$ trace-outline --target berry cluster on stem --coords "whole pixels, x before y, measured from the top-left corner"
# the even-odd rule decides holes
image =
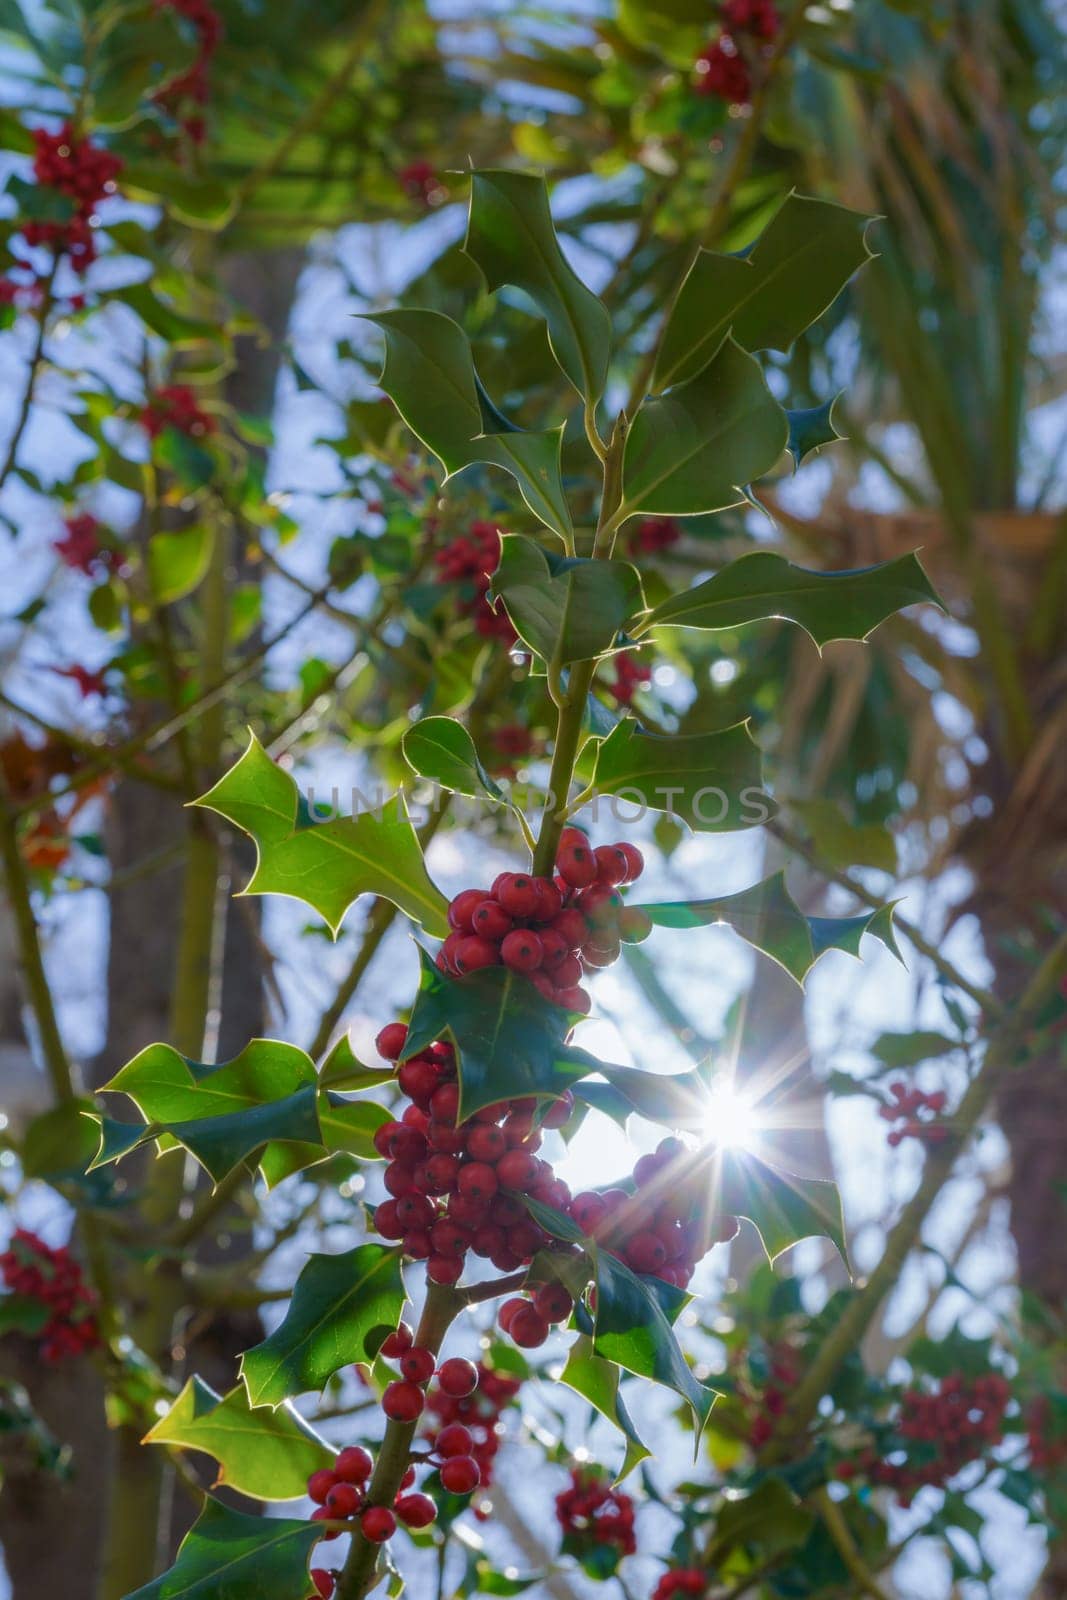
[[[693,1600],[704,1600],[708,1593],[711,1577],[709,1573],[693,1568],[683,1568],[669,1571],[661,1576],[652,1595],[651,1600],[680,1600],[680,1597],[693,1597]]]
[[[89,511],[70,514],[62,520],[66,532],[62,538],[53,541],[52,547],[65,565],[88,576],[94,576],[101,569],[109,566],[114,562],[115,553],[103,541],[101,523]]]
[[[901,1122],[902,1126],[891,1129],[886,1139],[891,1147],[896,1147],[908,1136],[929,1144],[938,1144],[948,1137],[950,1128],[939,1120],[945,1109],[948,1097],[944,1091],[927,1093],[917,1088],[909,1089],[905,1083],[898,1081],[890,1085],[891,1100],[879,1108],[879,1117],[888,1122]]]
[[[41,1358],[50,1364],[97,1349],[101,1341],[96,1311],[96,1296],[84,1281],[81,1265],[66,1246],[54,1250],[33,1232],[19,1228],[14,1234],[9,1248],[0,1255],[0,1275],[9,1292],[39,1303],[50,1313],[38,1336]]]
[[[182,73],[170,79],[154,96],[155,103],[175,118],[186,137],[195,145],[202,144],[207,133],[203,111],[209,100],[211,64],[222,40],[223,24],[221,15],[209,0],[154,0],[155,10],[171,10],[190,24],[197,40],[197,53],[189,67]]]
[[[748,1444],[757,1454],[774,1435],[779,1420],[787,1410],[789,1397],[803,1373],[803,1360],[800,1351],[783,1342],[772,1344],[768,1352],[768,1368],[767,1381],[757,1390],[743,1390],[745,1405],[750,1419]]]
[[[480,635],[513,643],[516,638],[515,631],[503,607],[494,608],[489,602],[488,591],[500,558],[500,537],[498,527],[491,522],[474,520],[467,533],[452,540],[434,554],[438,581],[459,584],[462,608],[469,617]]]
[[[580,1555],[595,1548],[613,1547],[621,1558],[636,1552],[635,1507],[632,1497],[612,1486],[604,1473],[597,1468],[584,1465],[571,1469],[569,1488],[557,1495],[555,1502],[556,1516],[563,1535],[563,1548],[569,1554]]]
[[[721,31],[697,58],[694,67],[694,88],[698,94],[720,98],[733,105],[747,105],[751,100],[753,84],[751,58],[777,37],[781,24],[780,16],[772,0],[724,0],[720,13]]]
[[[895,1489],[900,1505],[907,1507],[920,1487],[943,1487],[968,1463],[979,1458],[1003,1440],[1005,1414],[1012,1398],[1009,1383],[1000,1373],[990,1372],[974,1379],[958,1373],[946,1375],[932,1390],[909,1389],[903,1394],[891,1448],[880,1455],[872,1448],[838,1465],[837,1477],[865,1476],[873,1484]]]
[[[150,438],[155,440],[168,426],[193,438],[207,437],[216,431],[216,419],[201,407],[192,387],[183,383],[159,387],[140,411],[139,421]]]
[[[33,170],[37,185],[61,195],[71,202],[73,214],[65,220],[31,219],[21,225],[22,236],[29,246],[50,246],[57,255],[67,255],[74,270],[82,275],[96,258],[97,252],[94,234],[97,209],[101,200],[115,192],[117,179],[123,164],[119,158],[87,137],[78,136],[71,122],[66,122],[56,134],[40,128],[33,130],[34,152]]]
[[[650,933],[651,924],[641,908],[625,906],[618,889],[637,880],[644,868],[641,852],[626,842],[593,848],[579,828],[564,828],[555,859],[555,877],[505,872],[497,876],[489,890],[465,889],[451,901],[448,914],[451,930],[436,961],[441,969],[461,977],[488,967],[505,966],[528,977],[543,996],[571,1011],[586,1014],[591,1002],[580,982],[583,976],[618,960],[623,942],[638,942]]]
[[[439,1383],[427,1396],[427,1420],[424,1435],[428,1448],[447,1464],[456,1460],[473,1460],[479,1472],[478,1486],[484,1490],[490,1488],[495,1458],[501,1446],[501,1415],[521,1389],[521,1381],[479,1362],[476,1366],[477,1383],[473,1391],[460,1395]],[[445,1488],[452,1489],[442,1466],[441,1479]],[[485,1513],[475,1506],[474,1515],[481,1518]],[[449,1467],[450,1477],[459,1470]],[[465,1468],[464,1475],[469,1477],[469,1469]]]

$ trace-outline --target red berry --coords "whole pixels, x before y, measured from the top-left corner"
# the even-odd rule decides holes
[[[470,1456],[457,1456],[447,1460],[441,1465],[440,1476],[443,1486],[451,1493],[459,1495],[470,1494],[480,1484],[481,1474],[476,1460]]]
[[[572,1296],[562,1283],[551,1282],[541,1285],[536,1291],[533,1301],[534,1309],[548,1323],[564,1322],[570,1315],[574,1304]]]
[[[489,1199],[498,1189],[498,1179],[496,1170],[484,1162],[470,1162],[460,1168],[457,1182],[461,1193],[483,1200]]]
[[[573,1112],[575,1103],[573,1094],[568,1090],[550,1104],[543,1117],[543,1124],[545,1128],[556,1129],[565,1125],[569,1120]]]
[[[499,964],[499,951],[496,945],[477,935],[471,935],[464,938],[456,947],[455,962],[457,971],[463,975],[491,966]]]
[[[430,1233],[435,1255],[446,1256],[463,1256],[470,1243],[470,1233],[455,1223],[451,1218],[446,1217],[434,1223]]]
[[[375,1209],[374,1216],[374,1223],[376,1231],[384,1238],[390,1240],[399,1240],[405,1232],[404,1226],[399,1220],[396,1199],[380,1203]]]
[[[531,1304],[524,1304],[521,1310],[516,1311],[511,1320],[507,1331],[514,1342],[522,1348],[535,1348],[543,1344],[549,1335],[549,1325]]]
[[[607,884],[613,887],[626,881],[629,868],[629,864],[625,853],[619,845],[606,845],[595,848],[594,855],[597,865],[597,877],[599,882]]]
[[[363,1498],[354,1484],[345,1482],[337,1485],[329,1492],[325,1504],[326,1508],[334,1519],[343,1520],[349,1518],[359,1509]]]
[[[310,1576],[320,1600],[330,1600],[333,1595],[336,1581],[332,1572],[320,1568],[311,1570]]]
[[[631,843],[623,841],[615,847],[622,851],[627,859],[627,875],[623,882],[631,883],[641,876],[644,868],[644,861],[641,851]]]
[[[448,923],[453,930],[465,933],[472,932],[474,911],[485,901],[485,892],[477,889],[470,889],[461,892],[451,902],[448,909]]]
[[[370,1506],[363,1512],[360,1525],[364,1538],[373,1543],[383,1543],[393,1536],[396,1530],[397,1522],[394,1513],[384,1506]]]
[[[597,883],[598,869],[595,855],[584,835],[577,831],[568,829],[564,834],[557,857],[557,870],[567,885],[573,888],[584,888]]]
[[[331,1513],[323,1506],[319,1506],[311,1515],[310,1520],[318,1522],[332,1520]],[[321,1536],[324,1541],[329,1541],[339,1537],[339,1530],[326,1530]]]
[[[427,1262],[427,1275],[431,1282],[444,1286],[451,1286],[457,1283],[462,1275],[464,1264],[462,1258],[454,1256],[431,1255]]]
[[[495,899],[483,899],[476,909],[473,920],[473,931],[481,937],[493,942],[501,941],[512,929],[513,919],[503,907]]]
[[[404,1377],[414,1383],[421,1385],[426,1384],[433,1375],[436,1365],[436,1358],[432,1352],[422,1347],[413,1347],[401,1357],[399,1364],[400,1370]]]
[[[569,950],[578,950],[589,936],[589,925],[581,911],[573,907],[566,907],[552,922],[551,929],[564,939]]]
[[[539,968],[543,959],[543,946],[537,934],[529,930],[515,930],[507,935],[500,946],[500,953],[505,965],[515,971],[522,973],[531,973]]]
[[[407,1233],[415,1229],[427,1229],[432,1223],[435,1215],[432,1204],[424,1195],[410,1194],[400,1197],[396,1202],[397,1217]]]
[[[454,1125],[458,1113],[460,1097],[459,1085],[455,1082],[448,1082],[436,1089],[431,1097],[429,1108],[431,1117],[437,1121],[449,1125]]]
[[[416,1493],[399,1497],[395,1503],[395,1511],[401,1522],[410,1528],[421,1529],[429,1526],[436,1520],[437,1508],[433,1500],[425,1493]]]
[[[498,1162],[495,1169],[496,1179],[503,1188],[522,1192],[528,1189],[538,1176],[539,1168],[536,1158],[525,1149],[516,1148],[509,1150]]]
[[[427,1110],[430,1099],[437,1088],[440,1080],[439,1073],[432,1064],[420,1058],[415,1058],[402,1064],[398,1071],[398,1084],[403,1094],[423,1110]]]
[[[474,1126],[467,1137],[466,1144],[467,1153],[475,1162],[484,1162],[491,1165],[498,1161],[508,1148],[506,1137],[502,1129],[492,1124],[480,1124]]]
[[[405,1380],[400,1380],[387,1385],[382,1397],[382,1409],[391,1420],[408,1423],[416,1420],[422,1413],[425,1402],[422,1390],[415,1383]]]
[[[538,891],[532,878],[524,874],[510,874],[507,882],[503,883],[496,893],[496,898],[505,911],[513,918],[524,918],[531,917],[536,913],[540,900]]]
[[[475,1448],[471,1432],[466,1426],[458,1423],[451,1423],[442,1428],[436,1436],[433,1447],[437,1455],[442,1458],[449,1458],[470,1455]]]
[[[569,1011],[585,1015],[590,1011],[592,1002],[587,992],[579,985],[572,988],[560,989],[557,993],[557,1003]]]
[[[384,1059],[396,1061],[402,1053],[405,1045],[408,1031],[405,1025],[398,1022],[387,1024],[378,1034],[375,1043],[377,1051]]]
[[[310,1476],[307,1483],[307,1492],[312,1501],[321,1506],[325,1505],[327,1496],[337,1483],[337,1476],[331,1469],[320,1469]]]
[[[657,1234],[645,1231],[635,1235],[627,1242],[626,1253],[628,1263],[635,1272],[647,1274],[656,1274],[664,1264],[666,1259],[666,1248],[663,1241]]]
[[[453,1357],[445,1361],[438,1370],[437,1377],[438,1383],[442,1391],[451,1398],[462,1399],[473,1393],[478,1385],[478,1371],[474,1364],[464,1358]]]
[[[430,1194],[448,1194],[456,1185],[463,1170],[458,1157],[444,1154],[434,1154],[425,1164],[425,1174]]]
[[[529,1303],[524,1297],[514,1297],[505,1301],[499,1310],[497,1319],[499,1325],[505,1332],[509,1331],[512,1320],[519,1311],[525,1309]]]
[[[482,1223],[475,1229],[471,1241],[471,1248],[477,1256],[488,1259],[504,1248],[506,1244],[505,1231],[500,1227],[491,1223]]]
[[[530,915],[537,924],[550,923],[559,913],[562,908],[563,897],[561,891],[550,879],[540,877],[532,879],[538,900],[536,911]]]
[[[345,1484],[361,1484],[369,1478],[373,1470],[373,1458],[367,1450],[361,1447],[354,1446],[345,1448],[339,1453],[335,1465],[335,1473]]]

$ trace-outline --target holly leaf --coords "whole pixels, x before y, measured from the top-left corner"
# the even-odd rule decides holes
[[[390,1113],[380,1106],[370,1102],[353,1102],[321,1088],[317,1099],[317,1115],[322,1144],[297,1144],[290,1141],[269,1145],[261,1156],[260,1167],[269,1188],[274,1188],[288,1176],[324,1161],[334,1154],[345,1154],[362,1161],[376,1161],[382,1159],[373,1142],[375,1133],[386,1122],[392,1120]]]
[[[333,1467],[335,1449],[317,1433],[288,1402],[273,1410],[267,1407],[251,1410],[245,1389],[239,1385],[222,1398],[197,1376],[190,1378],[167,1412],[145,1436],[143,1443],[197,1450],[215,1458],[219,1471],[212,1488],[225,1486],[256,1499],[274,1501],[301,1499],[307,1494],[307,1478],[318,1469]]]
[[[484,770],[469,730],[454,717],[432,716],[420,720],[404,733],[401,743],[405,759],[417,774],[450,791],[477,798],[486,796],[499,802],[505,798],[499,786]]]
[[[282,894],[302,901],[321,914],[335,937],[350,907],[360,895],[368,893],[387,899],[433,935],[442,938],[448,931],[445,900],[430,878],[402,796],[383,802],[378,810],[316,823],[301,801],[295,780],[272,761],[253,733],[245,755],[197,804],[214,811],[254,838],[258,865],[243,894]]]
[[[655,925],[679,929],[720,924],[729,926],[747,942],[781,965],[800,985],[817,959],[829,949],[838,949],[858,957],[863,934],[870,933],[900,960],[892,925],[892,905],[847,918],[808,918],[799,908],[787,889],[784,872],[777,872],[748,889],[717,899],[657,903],[641,906]]]
[[[769,349],[787,353],[799,335],[827,309],[859,267],[872,257],[864,236],[872,218],[828,201],[791,194],[753,245],[739,256],[699,250],[668,319],[655,369],[654,385],[658,390],[694,377],[712,360],[729,335],[746,351]]]
[[[887,1069],[906,1069],[940,1058],[961,1048],[961,1041],[934,1030],[918,1030],[907,1032],[884,1032],[870,1046],[870,1054]]]
[[[559,471],[562,429],[532,432],[502,426],[502,420],[483,406],[470,343],[462,329],[447,316],[430,310],[400,309],[364,318],[382,329],[385,339],[385,360],[378,384],[390,396],[408,427],[441,462],[449,479],[476,462],[496,466],[512,474],[530,511],[560,537],[569,535],[572,525]]]
[[[827,1237],[833,1243],[847,1269],[849,1264],[841,1198],[835,1181],[803,1178],[773,1166],[749,1151],[725,1148],[715,1152],[711,1170],[713,1183],[717,1186],[717,1206],[725,1213],[746,1218],[755,1228],[770,1262],[804,1238]]]
[[[761,753],[744,722],[716,732],[691,735],[647,733],[633,717],[623,718],[598,747],[592,785],[598,794],[611,794],[681,818],[690,828],[702,832],[728,831],[762,825],[777,813],[775,802],[762,791]]]
[[[561,664],[592,659],[613,647],[622,624],[645,606],[638,570],[627,562],[564,557],[544,551],[532,541],[518,535],[504,535],[501,541],[501,559],[492,583],[492,596],[501,598],[519,638],[546,661],[556,658]]]
[[[90,1099],[75,1099],[52,1108],[33,1119],[25,1131],[20,1151],[20,1163],[24,1177],[41,1179],[54,1183],[84,1177],[97,1151],[99,1139],[98,1130],[91,1119],[95,1114],[95,1106]]]
[[[552,1207],[526,1197],[524,1203],[533,1217],[549,1234],[581,1247],[591,1263],[597,1288],[593,1338],[594,1353],[626,1370],[670,1388],[688,1404],[693,1415],[697,1441],[719,1392],[699,1382],[685,1360],[671,1325],[688,1299],[684,1294],[661,1280],[639,1276],[581,1232],[571,1218]]]
[[[785,413],[768,388],[760,364],[728,338],[710,364],[688,381],[644,403],[632,422],[626,441],[623,466],[623,512],[627,517],[637,512],[667,515],[702,515],[746,502],[745,486],[774,468],[786,447],[789,431]]]
[[[626,1452],[623,1464],[615,1480],[620,1482],[651,1454],[639,1436],[620,1393],[621,1374],[618,1366],[595,1353],[591,1339],[583,1335],[571,1346],[566,1363],[559,1380],[581,1396],[622,1433],[626,1441]]]
[[[312,1550],[322,1536],[318,1524],[305,1520],[265,1518],[235,1511],[209,1498],[204,1509],[180,1546],[175,1563],[167,1572],[128,1596],[126,1600],[306,1600],[315,1593],[309,1578],[308,1563]]]
[[[10,1293],[0,1294],[0,1338],[13,1331],[34,1338],[43,1332],[52,1316],[51,1308],[39,1298]]]
[[[193,593],[205,577],[210,566],[214,540],[213,530],[209,527],[193,527],[172,533],[164,532],[151,536],[147,546],[147,572],[154,599],[161,605],[171,604]]]
[[[368,1242],[340,1255],[313,1254],[298,1277],[285,1319],[267,1339],[242,1354],[241,1373],[251,1406],[279,1405],[288,1398],[310,1391],[320,1391],[333,1374],[348,1364],[372,1361],[386,1335],[397,1326],[405,1296],[401,1275],[399,1250]]]
[[[800,625],[820,648],[835,639],[864,640],[880,623],[907,606],[927,602],[943,606],[914,553],[869,568],[834,572],[818,572],[800,568],[771,552],[755,552],[736,559],[711,578],[661,603],[642,621],[640,632],[657,624],[714,630],[777,617]]]
[[[803,1506],[781,1477],[769,1476],[748,1494],[736,1495],[724,1501],[716,1516],[714,1549],[716,1561],[735,1546],[754,1547],[765,1559],[803,1544],[812,1530],[815,1519],[813,1513]]]
[[[354,1092],[374,1088],[395,1079],[395,1069],[392,1065],[375,1068],[367,1067],[354,1054],[347,1031],[337,1039],[322,1062],[319,1073],[320,1086],[333,1090]]]
[[[322,1136],[317,1114],[318,1081],[310,1058],[296,1047],[279,1041],[254,1040],[234,1059],[215,1068],[192,1062],[164,1043],[147,1047],[104,1086],[104,1092],[124,1092],[146,1120],[134,1139],[110,1140],[105,1126],[93,1169],[122,1157],[138,1146],[155,1138],[165,1148],[175,1141],[191,1152],[217,1183],[242,1162],[252,1162],[274,1141],[312,1146],[321,1160]]]
[[[503,967],[488,967],[461,979],[441,972],[425,951],[419,951],[422,967],[419,991],[407,1032],[404,1059],[423,1051],[433,1040],[448,1037],[456,1047],[460,1097],[460,1120],[466,1120],[484,1107],[527,1096],[558,1097],[588,1068],[568,1061],[562,1045],[573,1020],[569,1013],[547,1001],[526,978]]]
[[[840,441],[847,436],[838,432],[833,419],[833,412],[840,396],[836,396],[828,401],[815,407],[790,410],[786,412],[789,428],[787,447],[794,463],[794,468],[799,468],[807,456],[830,444]]]
[[[501,170],[485,170],[473,172],[468,227],[464,250],[480,267],[491,293],[507,283],[526,292],[547,321],[549,342],[555,360],[576,391],[593,406],[604,392],[612,348],[611,320],[605,306],[579,278],[562,253],[551,216],[547,187],[543,175]]]

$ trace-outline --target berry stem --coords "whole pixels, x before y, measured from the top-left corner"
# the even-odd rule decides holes
[[[532,867],[534,875],[551,877],[562,831],[568,815],[568,803],[576,759],[582,738],[588,696],[599,658],[572,664],[566,690],[561,685],[561,662],[549,662],[549,679],[556,687],[554,694],[558,708],[558,717],[548,789],[548,800],[539,831]],[[614,428],[603,459],[603,486],[599,518],[592,551],[592,559],[605,559],[610,553],[610,545],[622,499],[622,457],[626,434],[625,419],[620,416]]]
[[[368,1492],[368,1504],[392,1507],[411,1458],[413,1442],[419,1422],[399,1422],[390,1420],[387,1425]],[[430,1282],[425,1303],[415,1336],[415,1345],[437,1354],[448,1330],[465,1303],[465,1297],[453,1289]],[[362,1600],[376,1581],[380,1545],[368,1541],[357,1527],[352,1533],[351,1547],[337,1585],[336,1600]]]
[[[480,1304],[503,1296],[520,1289],[526,1284],[530,1269],[524,1268],[504,1277],[475,1285],[460,1292],[466,1306]]]

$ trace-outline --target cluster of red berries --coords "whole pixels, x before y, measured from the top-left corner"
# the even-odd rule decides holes
[[[122,168],[121,160],[89,139],[78,137],[69,121],[55,135],[42,128],[33,130],[35,150],[33,169],[37,184],[66,196],[73,203],[73,214],[67,221],[31,220],[21,225],[21,233],[30,246],[50,245],[59,253],[67,253],[76,272],[84,273],[96,258],[96,245],[93,228],[97,206],[102,199],[115,192],[117,178]]]
[[[927,1093],[919,1089],[909,1089],[905,1083],[897,1081],[890,1085],[891,1101],[880,1107],[879,1116],[887,1122],[903,1121],[903,1126],[891,1130],[887,1136],[889,1145],[896,1148],[906,1137],[913,1137],[930,1144],[940,1143],[948,1137],[949,1129],[945,1124],[935,1120],[944,1112],[948,1096],[942,1091]]]
[[[635,1165],[630,1188],[617,1187],[577,1194],[566,1209],[584,1235],[594,1238],[608,1253],[617,1256],[636,1273],[656,1277],[680,1289],[687,1288],[697,1264],[715,1244],[730,1241],[740,1228],[737,1217],[708,1210],[710,1184],[707,1152],[689,1150],[679,1139],[668,1135],[653,1152],[641,1156]]]
[[[779,1343],[770,1348],[767,1381],[756,1391],[747,1393],[745,1397],[750,1420],[748,1444],[755,1453],[761,1450],[769,1441],[775,1431],[777,1422],[786,1410],[789,1396],[802,1376],[802,1362],[800,1352],[787,1344]]]
[[[397,173],[398,180],[405,193],[411,198],[419,201],[428,206],[439,204],[447,195],[432,164],[424,160],[418,160],[407,165]]]
[[[676,520],[670,517],[647,517],[637,522],[629,536],[630,547],[635,553],[654,554],[671,547],[681,538],[681,530]]]
[[[427,1395],[427,1411],[434,1419],[425,1429],[425,1438],[431,1452],[447,1460],[470,1458],[476,1463],[479,1473],[479,1486],[485,1490],[491,1485],[494,1462],[500,1447],[502,1428],[500,1419],[504,1410],[515,1398],[521,1387],[520,1380],[497,1371],[481,1362],[476,1364],[477,1384],[473,1392],[458,1396],[439,1386]]]
[[[660,1579],[652,1595],[652,1600],[675,1600],[681,1596],[694,1597],[698,1600],[704,1600],[711,1580],[708,1573],[697,1569],[687,1568],[667,1572]]]
[[[501,724],[490,731],[488,736],[493,751],[492,770],[499,776],[513,779],[516,775],[518,762],[533,755],[536,747],[534,736],[528,728],[518,723]]]
[[[598,1469],[583,1466],[571,1469],[571,1486],[555,1497],[556,1515],[563,1534],[563,1547],[566,1553],[578,1555],[595,1548],[614,1546],[620,1556],[632,1555],[636,1552],[635,1505],[630,1496],[612,1486]]]
[[[635,651],[622,651],[611,657],[611,664],[614,674],[613,680],[608,684],[609,692],[620,705],[632,706],[634,694],[640,689],[648,687],[652,680],[652,669],[650,665],[642,661]]]
[[[406,1526],[418,1529],[429,1525],[436,1519],[436,1505],[427,1495],[410,1492],[415,1478],[415,1467],[409,1467],[391,1508],[367,1501],[374,1464],[372,1455],[362,1447],[354,1446],[340,1451],[332,1469],[319,1469],[308,1478],[307,1492],[317,1508],[312,1514],[313,1521],[358,1523],[364,1537],[373,1543],[381,1543],[392,1537],[400,1520]],[[338,1536],[341,1530],[332,1528],[324,1531],[323,1538],[330,1541]]]
[[[209,0],[154,0],[155,10],[171,9],[190,23],[197,39],[197,54],[188,69],[168,82],[154,97],[156,104],[176,117],[183,132],[195,145],[203,142],[206,130],[202,109],[208,103],[210,66],[221,41],[223,30],[222,17]]]
[[[456,582],[463,586],[464,609],[480,635],[514,642],[516,635],[503,607],[493,608],[487,597],[492,575],[498,567],[500,556],[500,531],[494,523],[477,520],[471,523],[468,533],[452,540],[435,553],[439,582]]]
[[[752,75],[747,50],[758,49],[776,37],[780,27],[780,17],[772,0],[724,0],[721,10],[721,32],[696,59],[694,85],[697,93],[717,97],[735,105],[747,105],[751,99]]]
[[[449,1043],[437,1042],[398,1065],[398,1086],[411,1101],[400,1120],[387,1123],[375,1133],[375,1147],[388,1162],[383,1181],[391,1198],[376,1206],[374,1225],[383,1238],[402,1242],[406,1255],[426,1262],[430,1281],[451,1285],[460,1281],[468,1252],[491,1261],[500,1272],[515,1271],[552,1242],[529,1215],[520,1197],[528,1195],[560,1208],[570,1200],[569,1190],[555,1178],[549,1165],[536,1156],[542,1139],[533,1101],[507,1102],[483,1109],[465,1122],[457,1123],[459,1093],[454,1052]],[[399,1060],[404,1051],[407,1029],[395,1022],[378,1033],[377,1048],[386,1060]],[[573,1101],[567,1094],[552,1104],[543,1118],[543,1126],[560,1126],[570,1117]]]
[[[838,1464],[837,1475],[845,1479],[864,1474],[872,1484],[894,1489],[902,1506],[908,1506],[917,1490],[925,1486],[942,1487],[964,1467],[1003,1440],[1005,1414],[1011,1398],[1010,1386],[999,1373],[990,1373],[973,1380],[957,1373],[943,1377],[934,1391],[909,1390],[904,1393],[894,1433],[904,1442],[882,1459],[870,1448],[855,1459]]]
[[[187,384],[165,385],[156,391],[141,410],[139,421],[151,439],[156,439],[167,426],[194,438],[207,437],[216,431],[216,420],[200,406],[194,389]]]
[[[6,1286],[12,1293],[44,1304],[50,1316],[39,1334],[42,1360],[52,1363],[90,1351],[100,1344],[100,1335],[95,1311],[96,1297],[83,1280],[81,1267],[67,1247],[53,1249],[32,1232],[20,1229],[15,1231],[9,1248],[0,1255],[0,1273]]]
[[[103,543],[101,537],[101,523],[90,513],[81,511],[63,519],[65,536],[53,542],[53,548],[65,565],[88,576],[93,576],[101,567],[105,567],[110,563],[113,553]]]
[[[1057,1471],[1067,1463],[1067,1428],[1061,1418],[1060,1431],[1056,1432],[1056,1422],[1051,1404],[1046,1396],[1039,1396],[1026,1407],[1025,1417],[1031,1466],[1035,1471],[1048,1473]]]
[[[593,848],[581,830],[567,827],[561,835],[554,879],[507,872],[498,875],[489,890],[465,889],[451,901],[447,917],[452,929],[436,959],[440,969],[462,977],[483,968],[505,966],[528,977],[546,999],[584,1015],[591,1001],[579,982],[584,974],[610,965],[619,957],[622,942],[638,942],[649,934],[652,924],[640,908],[624,906],[618,889],[637,880],[645,865],[639,849],[626,842]]]

